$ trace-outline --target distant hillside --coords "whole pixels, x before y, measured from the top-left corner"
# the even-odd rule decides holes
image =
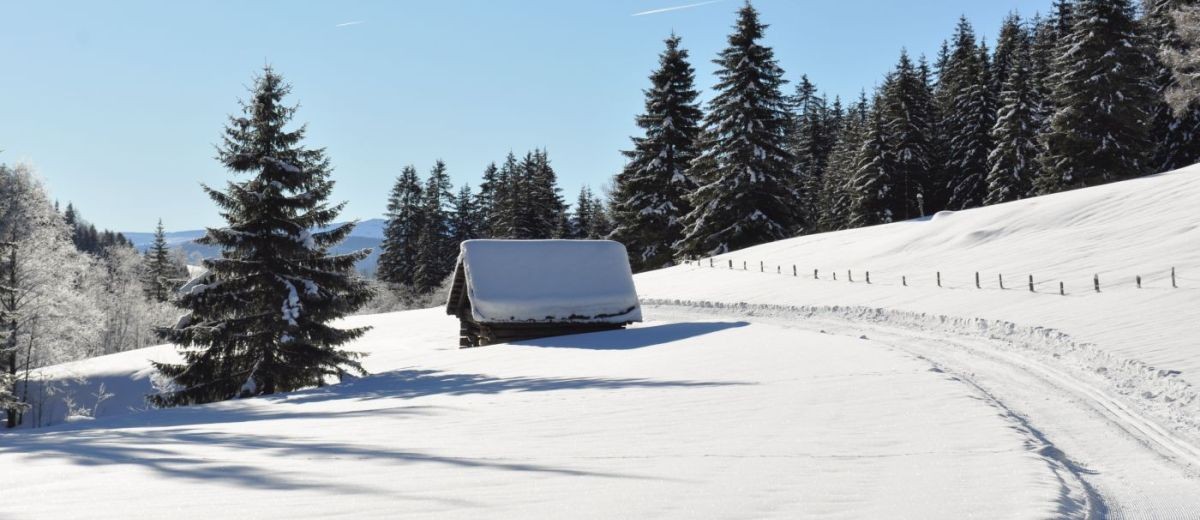
[[[342,243],[332,249],[333,253],[343,253],[366,248],[372,249],[372,254],[358,264],[359,272],[374,273],[378,260],[380,245],[383,235],[383,229],[386,222],[384,219],[370,219],[358,223],[350,236]],[[169,245],[182,248],[187,255],[190,263],[198,264],[200,260],[217,254],[216,248],[199,244],[194,241],[205,235],[203,229],[168,232],[166,236]],[[123,234],[140,250],[145,251],[154,241],[154,232],[124,232]]]

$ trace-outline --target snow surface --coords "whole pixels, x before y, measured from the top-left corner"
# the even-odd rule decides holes
[[[0,465],[20,470],[0,472],[0,517],[127,518],[151,514],[176,518],[253,517],[639,518],[897,518],[978,518],[981,504],[1010,518],[1043,518],[1077,510],[1063,495],[1057,471],[1030,432],[971,388],[936,370],[930,363],[877,342],[726,319],[652,322],[626,330],[458,350],[456,321],[435,309],[351,318],[345,325],[377,327],[353,346],[371,353],[365,365],[377,375],[311,391],[195,407],[118,415],[0,437]],[[157,356],[170,351],[155,348],[92,360],[115,387],[119,373],[146,364],[134,354]]]
[[[473,318],[482,323],[525,321],[559,321],[621,323],[641,321],[641,312],[624,245],[617,242],[604,240],[469,240],[463,241],[458,265],[465,270],[466,289],[471,297]]]
[[[439,309],[349,318],[343,325],[376,327],[349,348],[370,353],[364,365],[376,375],[305,392],[171,410],[139,411],[155,383],[147,361],[177,359],[172,346],[160,346],[47,368],[84,409],[102,382],[109,394],[92,421],[79,417],[53,427],[0,434],[1,469],[0,518],[171,516],[538,518],[1199,518],[1200,503],[1200,400],[1194,387],[1200,365],[1200,166],[1178,172],[975,210],[941,213],[928,219],[786,240],[635,277],[648,322],[625,330],[458,350],[456,322]],[[513,269],[531,283],[543,283],[539,269]],[[1102,292],[1091,290],[1098,273]]]

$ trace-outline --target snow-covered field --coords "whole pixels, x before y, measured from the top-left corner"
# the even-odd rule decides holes
[[[238,516],[294,517],[751,518],[1200,518],[1200,353],[1200,167],[1138,180],[892,225],[785,240],[690,265],[639,275],[636,281],[648,322],[628,330],[458,350],[457,324],[439,309],[351,318],[348,324],[376,327],[351,348],[371,353],[365,365],[376,375],[340,385],[274,397],[163,411],[133,411],[152,386],[146,360],[173,357],[168,345],[51,368],[57,378],[87,378],[71,385],[82,404],[102,381],[115,396],[102,403],[96,420],[0,435],[0,465],[16,465],[20,472],[0,472],[0,518],[169,516],[186,518]],[[1092,275],[1100,274],[1101,292],[1092,290]],[[1171,266],[1179,287],[1170,287]]]

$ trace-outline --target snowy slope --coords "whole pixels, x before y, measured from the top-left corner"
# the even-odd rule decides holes
[[[463,350],[456,349],[456,322],[435,309],[353,318],[351,324],[377,327],[354,346],[371,353],[366,365],[377,375],[345,384],[287,395],[188,408],[118,415],[31,432],[0,435],[0,467],[20,467],[19,472],[0,472],[0,518],[126,518],[151,514],[176,518],[251,517],[389,518],[430,515],[449,518],[798,518],[963,518],[980,515],[980,503],[1008,518],[1038,518],[1086,511],[1084,492],[1063,484],[1063,472],[1031,432],[971,388],[939,372],[930,363],[869,340],[820,334],[731,320],[655,322],[627,330]],[[95,362],[115,382],[117,366],[136,373],[135,352]],[[140,353],[150,358],[163,352],[153,348]]]
[[[1199,165],[1166,174],[956,213],[940,213],[928,219],[804,237],[772,243],[716,257],[709,269],[709,260],[641,275],[637,281],[640,296],[656,300],[688,300],[809,307],[851,306],[834,312],[861,315],[858,319],[925,320],[946,324],[947,318],[980,318],[957,324],[962,328],[989,328],[992,335],[1023,334],[1051,344],[1083,370],[1099,371],[1130,396],[1144,398],[1146,405],[1200,427],[1200,404],[1194,385],[1200,384],[1200,187]],[[1178,288],[1171,288],[1171,267],[1176,267]],[[1098,273],[1102,292],[1093,291],[1093,278]],[[1035,293],[1028,291],[1028,275],[1034,275]],[[998,276],[1003,275],[1007,289],[1000,290]],[[1066,297],[1059,294],[1059,281],[1064,283]],[[1142,276],[1143,288],[1136,288],[1136,276]],[[974,287],[978,270],[982,289]],[[943,288],[935,279],[940,270]],[[911,311],[901,318],[895,311]]]

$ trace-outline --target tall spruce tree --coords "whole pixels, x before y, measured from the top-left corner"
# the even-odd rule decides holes
[[[182,284],[187,273],[185,267],[182,272],[173,260],[167,242],[162,221],[160,218],[155,231],[153,244],[145,253],[143,262],[145,273],[143,283],[148,299],[160,302],[165,302],[169,300],[176,287]]]
[[[452,185],[444,162],[438,159],[431,170],[422,192],[422,226],[416,244],[415,268],[413,275],[413,287],[419,293],[427,293],[433,291],[451,273],[456,256],[450,220],[452,208]]]
[[[696,154],[702,114],[696,101],[698,94],[694,86],[694,71],[688,60],[688,50],[680,48],[680,38],[673,34],[665,41],[666,49],[660,54],[658,68],[650,75],[651,87],[644,91],[645,111],[636,118],[636,123],[644,132],[643,136],[632,137],[633,149],[623,152],[628,161],[622,171],[616,176],[612,217],[614,228],[611,238],[625,244],[632,268],[635,272],[669,266],[674,263],[672,244],[682,238],[683,218],[691,209],[687,198],[696,185],[687,173]]]
[[[1061,52],[1055,59],[1052,92],[1055,110],[1051,118],[1048,131],[1042,135],[1044,150],[1041,160],[1043,171],[1038,183],[1039,193],[1049,193],[1063,189],[1088,186],[1139,176],[1150,170],[1149,160],[1153,147],[1148,135],[1151,115],[1149,110],[1155,96],[1154,71],[1129,0],[1080,0],[1073,5],[1071,31],[1060,46]]]
[[[411,165],[403,168],[393,187],[388,200],[386,222],[377,269],[377,278],[385,282],[411,288],[414,283],[414,276],[417,265],[417,243],[424,225],[423,216],[423,190],[416,169]]]
[[[203,187],[220,209],[228,227],[208,229],[200,243],[221,247],[221,256],[204,261],[208,271],[205,281],[192,286],[177,302],[190,312],[174,327],[161,329],[162,338],[179,346],[183,363],[153,363],[157,370],[174,381],[175,388],[148,398],[158,406],[184,405],[275,393],[323,384],[328,377],[364,371],[357,360],[361,355],[338,348],[343,344],[362,335],[367,328],[338,329],[328,324],[360,308],[372,296],[366,282],[354,276],[354,264],[368,255],[366,250],[331,256],[328,249],[343,240],[353,230],[350,224],[309,232],[329,225],[337,216],[343,204],[329,206],[326,201],[333,187],[330,164],[323,150],[304,147],[305,126],[287,130],[297,108],[283,104],[290,87],[268,66],[252,87],[250,100],[243,103],[241,116],[231,116],[217,157],[232,173],[251,176],[248,180],[229,182],[225,191]]]
[[[543,150],[536,150],[527,154],[521,165],[521,170],[528,203],[519,210],[518,214],[522,229],[526,229],[528,234],[520,238],[543,239],[560,237],[566,228],[566,205],[561,196],[561,191],[557,184],[557,175],[550,164],[547,152]]]
[[[854,178],[856,156],[863,143],[863,138],[868,119],[868,108],[865,92],[860,95],[860,99],[850,107],[846,114],[840,121],[836,144],[830,158],[822,189],[822,203],[823,211],[818,215],[819,231],[833,231],[848,228],[850,224],[851,204],[851,192],[849,188],[850,181]]]
[[[886,125],[877,94],[863,132],[863,140],[855,157],[853,175],[848,184],[850,199],[849,227],[853,228],[893,222],[895,217],[891,203],[894,199],[894,180],[888,167],[889,161]]]
[[[454,206],[452,214],[451,228],[452,234],[451,247],[448,253],[453,257],[460,243],[466,240],[481,238],[480,230],[482,226],[481,214],[478,205],[478,198],[473,194],[469,185],[464,184],[452,201]]]
[[[955,30],[951,53],[939,82],[939,96],[945,134],[948,138],[947,162],[942,169],[945,175],[946,208],[958,210],[981,206],[986,193],[987,159],[992,147],[990,134],[995,118],[995,104],[990,86],[986,48],[978,44],[971,24],[963,17]]]
[[[1189,6],[1194,9],[1200,8],[1200,3],[1195,0],[1146,0],[1143,24],[1146,31],[1146,39],[1155,72],[1154,82],[1157,92],[1151,107],[1151,140],[1156,146],[1156,152],[1150,164],[1152,172],[1168,171],[1200,162],[1200,99],[1193,99],[1185,103],[1177,103],[1177,110],[1172,110],[1166,99],[1167,93],[1178,87],[1179,82],[1163,58],[1169,58],[1172,52],[1192,47],[1197,42],[1189,42],[1183,38],[1174,14],[1181,7]],[[1193,26],[1192,31],[1200,30]]]
[[[766,25],[759,22],[756,10],[747,2],[740,10],[734,33],[727,38],[729,45],[714,62],[718,65],[716,95],[711,101],[705,123],[706,130],[705,149],[692,168],[693,174],[700,186],[689,199],[694,209],[687,215],[684,236],[676,245],[680,255],[695,257],[721,253],[791,236],[801,219],[793,207],[798,195],[791,165],[792,159],[786,148],[788,117],[785,100],[780,90],[785,81],[771,49],[759,43]]]
[[[479,191],[476,196],[477,223],[478,227],[477,232],[479,237],[494,237],[492,226],[496,209],[496,198],[499,180],[499,170],[494,162],[488,165],[483,173]]]
[[[880,201],[886,209],[892,220],[905,220],[922,216],[924,194],[931,181],[928,174],[931,168],[929,151],[930,119],[930,108],[932,104],[932,93],[928,91],[928,85],[920,70],[914,67],[906,52],[902,52],[898,64],[883,86],[878,104],[886,140],[885,168],[888,172],[888,180],[892,183],[888,190],[888,196]]]
[[[1037,101],[1030,69],[1031,54],[1028,42],[1022,42],[1013,54],[1010,69],[1003,86],[997,120],[991,134],[995,147],[989,156],[990,169],[987,181],[988,189],[985,204],[994,204],[1021,199],[1033,195],[1033,181],[1038,175],[1038,158],[1039,150],[1037,139],[1039,126]]]
[[[515,155],[510,151],[496,173],[494,188],[491,189],[492,201],[486,224],[492,238],[510,239],[531,237],[531,231],[520,227],[522,223],[519,214],[525,210],[528,195],[522,168]]]
[[[821,199],[821,189],[834,143],[834,130],[831,123],[831,114],[824,97],[817,93],[815,86],[803,75],[797,89],[793,110],[793,121],[789,138],[789,148],[794,160],[794,174],[797,180],[800,198],[796,201],[798,213],[807,220],[798,223],[798,232],[810,233],[819,230],[818,217],[824,210]]]
[[[1023,26],[1021,18],[1015,11],[1006,16],[1002,23],[993,57],[991,63],[990,85],[993,99],[999,99],[1003,91],[1005,82],[1012,70],[1021,46],[1028,44],[1029,34]]]

